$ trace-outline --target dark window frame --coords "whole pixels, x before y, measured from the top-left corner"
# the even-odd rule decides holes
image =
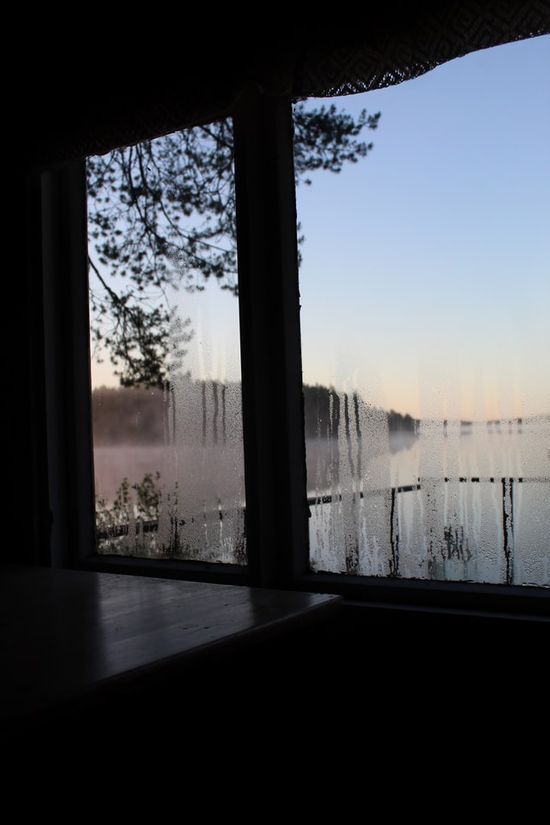
[[[548,615],[550,598],[545,588],[352,576],[309,571],[308,522],[300,334],[300,320],[291,98],[251,92],[242,98],[234,112],[238,252],[247,538],[249,561],[247,568],[231,565],[97,555],[95,545],[88,290],[85,162],[72,163],[41,173],[38,192],[41,226],[48,496],[51,515],[50,551],[46,562],[53,566],[310,591],[336,593],[374,605],[401,605],[428,609],[490,612],[494,614]],[[272,518],[275,507],[280,517]]]

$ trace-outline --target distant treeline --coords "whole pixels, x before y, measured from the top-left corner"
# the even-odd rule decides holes
[[[364,403],[358,393],[341,394],[330,388],[321,385],[309,386],[304,384],[304,404],[305,432],[306,438],[318,437],[325,438],[331,436],[336,437],[342,422],[346,425],[346,420],[353,429],[354,422],[358,419],[360,405]],[[403,415],[391,409],[387,414],[389,432],[403,432],[412,436],[416,435],[419,422],[407,414]]]
[[[113,444],[152,444],[164,442],[167,423],[167,396],[163,390],[156,388],[114,388],[100,387],[92,391],[92,409],[95,446],[107,446]],[[352,425],[359,414],[359,406],[364,403],[356,393],[342,394],[321,385],[312,386],[304,385],[305,438],[320,438],[337,437],[341,424],[345,426],[346,420]],[[414,436],[417,430],[418,420],[391,410],[387,414],[390,433],[399,431]]]
[[[100,446],[123,443],[128,444],[146,444],[163,443],[165,436],[166,401],[164,391],[158,388],[122,387],[116,388],[100,387],[92,390],[92,409],[94,444]]]

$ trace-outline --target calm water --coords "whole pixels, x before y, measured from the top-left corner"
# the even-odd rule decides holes
[[[416,438],[404,433],[390,434],[375,422],[367,439],[341,432],[337,438],[311,439],[307,441],[308,495],[310,502],[310,553],[312,569],[370,575],[543,585],[550,586],[550,422],[541,418],[522,423],[466,424],[423,421]],[[178,477],[180,490],[193,487],[189,502],[215,501],[222,507],[236,507],[234,469],[240,461],[238,445],[225,451],[223,457],[202,446],[179,447],[175,461],[173,448],[116,445],[95,448],[96,494],[112,502],[123,477],[133,484],[141,481],[146,473],[160,472],[159,486],[168,493]]]
[[[370,447],[352,434],[341,434],[336,450],[329,441],[308,444],[310,499],[324,500],[311,506],[310,533],[310,552],[313,569],[367,575],[543,585],[550,585],[550,423],[541,419],[523,423],[466,424],[423,421],[415,440],[400,434],[389,437],[374,426]]]

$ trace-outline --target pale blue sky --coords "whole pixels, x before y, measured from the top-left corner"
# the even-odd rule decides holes
[[[382,113],[378,131],[367,133],[375,147],[367,159],[337,175],[314,173],[312,186],[297,188],[298,213],[305,236],[301,282],[304,381],[334,385],[339,389],[358,389],[370,402],[416,415],[490,419],[550,411],[550,88],[550,36],[485,50],[448,63],[413,81],[366,94],[337,99],[339,105],[356,114],[361,109]],[[186,363],[196,376],[235,379],[238,374],[237,300],[214,285],[195,296],[181,293],[178,302],[197,332]],[[94,371],[94,383],[114,383],[105,366]]]
[[[305,236],[301,277],[304,380],[358,390],[374,403],[418,415],[487,418],[534,414],[550,409],[550,36],[470,54],[407,83],[340,100],[350,112],[382,111],[379,129],[371,133],[375,148],[366,160],[336,176],[317,173],[312,187],[298,187],[298,211]]]

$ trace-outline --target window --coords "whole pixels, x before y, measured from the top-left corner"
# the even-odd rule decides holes
[[[293,571],[306,568],[305,462],[296,461],[296,454],[303,454],[296,244],[289,100],[266,101],[254,93],[240,103],[231,121],[211,123],[127,151],[91,159],[88,166],[94,488],[83,493],[87,501],[95,492],[95,524],[89,524],[81,562],[98,569],[152,569],[157,562],[160,574],[221,578],[238,575],[240,581],[289,583]],[[236,180],[233,182],[233,152],[212,150],[213,134],[218,144],[235,140]],[[133,197],[141,214],[117,211],[117,199]],[[176,192],[195,186],[194,210]],[[141,167],[147,164],[155,170],[145,193]],[[165,181],[154,181],[159,167],[168,170]],[[153,243],[140,245],[144,225]],[[239,239],[238,280],[237,281],[235,231]],[[304,565],[298,565],[296,548],[304,555]],[[280,279],[281,267],[295,278]],[[131,255],[143,255],[136,266]]]
[[[315,571],[380,577],[550,586],[550,347],[548,258],[549,176],[544,160],[550,140],[546,78],[550,69],[548,37],[485,50],[451,62],[407,83],[353,97],[347,105],[353,114],[383,112],[367,159],[335,175],[318,176],[312,187],[298,186],[298,215],[305,238],[301,276],[302,323],[311,567]]]
[[[109,483],[104,460],[110,437],[104,413],[118,390],[108,388],[95,406],[97,476],[100,499],[99,552],[96,552],[92,478],[92,445],[85,438],[91,431],[88,376],[80,372],[88,352],[88,326],[84,332],[78,322],[88,312],[83,275],[86,226],[79,211],[84,201],[82,164],[48,176],[48,198],[60,208],[52,210],[46,237],[57,237],[58,245],[48,251],[51,279],[47,292],[56,308],[48,318],[58,337],[46,332],[54,351],[47,367],[49,417],[58,429],[49,437],[51,478],[59,484],[53,495],[55,545],[64,548],[59,560],[104,570],[153,570],[157,574],[226,579],[238,568],[242,580],[257,585],[351,592],[351,585],[371,599],[384,588],[382,599],[404,599],[404,592],[423,601],[414,531],[422,532],[429,501],[437,501],[436,528],[445,540],[449,529],[449,564],[440,576],[432,564],[430,592],[442,595],[439,603],[452,603],[449,594],[470,593],[476,588],[454,585],[473,576],[462,571],[472,545],[463,519],[479,516],[479,505],[456,477],[437,475],[432,498],[426,502],[425,467],[413,479],[392,475],[398,452],[387,454],[391,409],[413,453],[422,435],[420,410],[383,403],[353,382],[311,371],[308,320],[312,295],[303,281],[304,393],[301,344],[291,98],[246,91],[233,106],[236,209],[234,214],[238,239],[238,298],[226,295],[240,311],[232,320],[232,357],[240,372],[219,367],[219,358],[203,358],[203,368],[174,365],[168,389],[160,383],[127,394],[135,394],[125,410],[118,404],[118,421],[132,415],[132,442],[125,458],[128,469]],[[192,353],[198,338],[193,312],[172,315],[172,336],[165,340],[178,362],[178,348],[186,349],[189,362],[200,365],[201,352]],[[478,421],[473,415],[432,415],[431,442],[459,443],[465,429]],[[514,510],[514,549],[519,550],[521,496],[525,493],[503,485],[495,535],[504,536]],[[144,422],[151,415],[149,437],[157,440],[167,465],[130,467],[146,429]],[[197,486],[186,502],[171,470],[190,451],[197,450],[191,473]],[[373,535],[380,549],[379,567],[362,557],[361,541],[348,541],[350,526],[356,533],[366,526],[367,545]],[[205,489],[195,468],[217,466],[227,473],[230,490],[221,492],[208,481]],[[499,576],[477,576],[478,583],[508,585],[520,580],[507,575],[505,547],[498,547]],[[303,249],[304,273],[316,248],[300,201],[300,217],[307,240]],[[329,319],[324,330],[326,340],[346,339]],[[545,585],[544,558],[534,577],[525,578],[527,584]],[[228,445],[229,395],[233,394],[233,443]],[[483,419],[486,427],[492,422],[529,417],[507,414]],[[420,520],[409,525],[407,507],[421,514]],[[109,267],[109,253],[91,279],[103,277],[102,267]],[[237,514],[226,535],[226,512]],[[210,287],[189,301],[211,298]],[[193,535],[180,544],[180,527]],[[509,587],[493,587],[497,600]],[[369,483],[357,483],[367,466]],[[70,297],[63,273],[71,272]],[[74,222],[65,237],[58,227]],[[80,548],[80,558],[71,555],[73,543]],[[324,303],[341,297],[336,288]],[[318,455],[311,452],[311,441],[317,439]],[[304,433],[308,441],[308,484]],[[525,485],[517,473],[505,476]],[[369,517],[357,520],[357,508]],[[190,215],[190,232],[198,219]],[[165,441],[177,448],[165,451]]]
[[[225,120],[186,130],[87,160],[93,424],[97,552],[158,559],[181,559],[242,565],[246,563],[245,508],[235,212],[232,121]]]

